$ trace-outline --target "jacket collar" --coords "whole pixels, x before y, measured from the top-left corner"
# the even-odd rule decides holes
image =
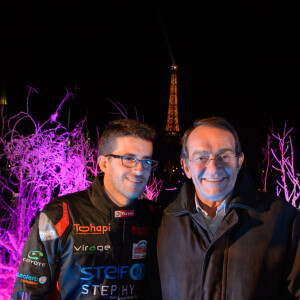
[[[129,219],[134,216],[137,201],[134,199],[133,204],[125,207],[120,207],[115,204],[109,197],[103,188],[103,179],[104,173],[100,173],[94,180],[91,186],[88,191],[89,191],[90,200],[95,207],[105,215],[110,217],[110,219],[114,219],[118,220]]]
[[[231,199],[226,203],[226,211],[228,211],[232,208],[237,207],[252,209],[257,210],[259,205],[256,195],[256,190],[253,182],[247,170],[244,167],[239,173],[235,187],[233,191]],[[194,197],[195,193],[195,189],[192,180],[186,179],[183,183],[181,187],[179,187],[179,191],[172,196],[171,202],[164,212],[167,214],[171,214],[177,216],[184,215],[196,212]]]

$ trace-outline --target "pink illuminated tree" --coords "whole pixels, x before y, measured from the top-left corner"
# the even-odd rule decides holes
[[[155,176],[154,178],[153,173],[152,176],[149,180],[149,182],[146,186],[145,190],[140,197],[141,198],[146,198],[155,202],[156,202],[161,190],[162,185],[163,181],[162,180],[158,180]]]
[[[33,119],[29,113],[29,99],[31,93],[38,93],[34,88],[28,86],[28,91],[26,107],[26,112],[21,112],[7,120],[1,110],[2,128],[0,142],[0,162],[6,161],[7,176],[0,174],[0,213],[0,299],[9,299],[17,273],[18,267],[22,254],[23,246],[33,223],[41,210],[52,198],[85,189],[92,183],[88,178],[95,178],[98,173],[97,162],[98,150],[94,145],[87,142],[83,130],[84,121],[78,123],[76,127],[70,131],[57,120],[63,105],[73,94],[67,89],[64,97],[55,112],[41,125]],[[157,181],[153,174],[141,198],[145,197],[156,202],[163,181]],[[119,103],[112,102],[122,117],[127,118],[127,112],[125,107]],[[32,127],[32,133],[24,135],[21,134],[22,129]],[[2,197],[6,193],[11,195],[9,199]],[[5,123],[8,131],[4,134],[4,123]],[[136,110],[136,119],[138,115]]]
[[[276,194],[284,198],[295,207],[299,206],[299,202],[298,204],[297,201],[300,196],[300,184],[299,182],[300,174],[295,171],[294,160],[294,151],[293,147],[292,138],[290,134],[293,128],[287,130],[285,123],[284,129],[282,135],[274,133],[271,128],[271,135],[268,135],[268,139],[266,148],[263,148],[264,160],[266,163],[266,169],[263,178],[264,190],[266,190],[267,175],[271,167],[280,174],[280,180],[276,180]],[[274,138],[277,143],[276,146],[272,147],[272,142]]]
[[[265,147],[266,148],[261,148],[264,156],[262,163],[263,164],[266,166],[264,170],[262,170],[261,179],[262,179],[263,187],[263,191],[267,192],[267,189],[268,177],[272,161],[274,160],[274,157],[271,152],[271,146],[273,138],[272,133],[273,135],[273,129],[274,128],[270,127],[270,134],[267,134],[267,143]]]
[[[51,117],[41,125],[33,120],[29,113],[28,101],[30,93],[36,92],[33,88],[29,88],[27,100],[27,111],[19,113],[8,120],[8,132],[0,138],[0,146],[3,151],[0,155],[0,160],[5,160],[8,176],[0,176],[0,185],[1,195],[8,192],[12,195],[10,200],[0,198],[0,205],[3,212],[0,221],[0,298],[9,299],[21,257],[24,243],[30,231],[30,226],[44,206],[54,197],[86,189],[90,184],[88,176],[93,177],[97,176],[97,150],[93,146],[86,142],[83,130],[84,121],[81,122],[70,132],[56,120],[62,105],[72,94],[67,90],[64,98],[59,107]],[[19,133],[25,122],[28,128],[28,120],[32,127],[32,133],[25,136]]]

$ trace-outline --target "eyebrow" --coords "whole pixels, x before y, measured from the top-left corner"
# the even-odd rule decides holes
[[[197,155],[207,155],[211,153],[208,151],[196,151],[192,153],[192,156]]]
[[[126,153],[122,154],[117,154],[120,155],[130,157],[131,157],[139,159],[140,158],[137,158],[137,155],[130,153]],[[152,156],[145,156],[141,158],[143,160],[152,159]]]
[[[192,156],[199,155],[209,155],[212,153],[209,151],[201,150],[203,151],[195,151],[192,155]],[[226,152],[235,152],[235,151],[229,148],[224,148],[222,149],[221,149],[216,153],[217,155],[222,154]]]

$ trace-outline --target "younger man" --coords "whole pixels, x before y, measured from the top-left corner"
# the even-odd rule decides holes
[[[99,165],[102,172],[94,181],[91,187],[83,191],[63,196],[52,201],[45,207],[31,231],[23,250],[23,255],[11,300],[12,299],[47,299],[53,299],[52,291],[57,283],[61,299],[144,299],[146,280],[145,274],[148,252],[152,245],[152,225],[153,214],[152,203],[145,199],[138,199],[144,190],[150,175],[157,165],[158,161],[152,160],[153,148],[153,142],[156,136],[155,130],[146,124],[135,120],[123,119],[114,121],[103,133],[100,140],[99,151]]]

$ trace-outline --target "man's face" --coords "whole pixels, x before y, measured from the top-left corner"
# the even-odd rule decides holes
[[[237,157],[233,157],[229,162],[225,163],[217,159],[217,162],[215,158],[221,155],[226,155],[231,156],[235,155],[235,139],[232,133],[226,130],[204,126],[199,126],[192,131],[187,141],[188,153],[188,159],[183,160],[183,164],[185,172],[188,178],[192,179],[196,189],[197,194],[200,200],[205,201],[211,201],[215,202],[224,200],[229,194],[233,190],[239,170],[244,158],[243,154]],[[209,161],[206,164],[202,165],[190,161],[190,159],[194,160],[200,157],[209,157],[213,159]]]
[[[99,158],[99,164],[100,168],[104,173],[104,179],[103,181],[104,189],[112,201],[119,206],[125,206],[131,204],[132,200],[139,197],[144,190],[150,175],[151,171],[144,169],[141,162],[138,162],[137,167],[129,168],[122,165],[122,160],[118,158],[101,156]],[[151,159],[152,157],[153,147],[152,142],[135,137],[129,136],[115,138],[113,151],[108,154],[122,155],[140,159]]]

